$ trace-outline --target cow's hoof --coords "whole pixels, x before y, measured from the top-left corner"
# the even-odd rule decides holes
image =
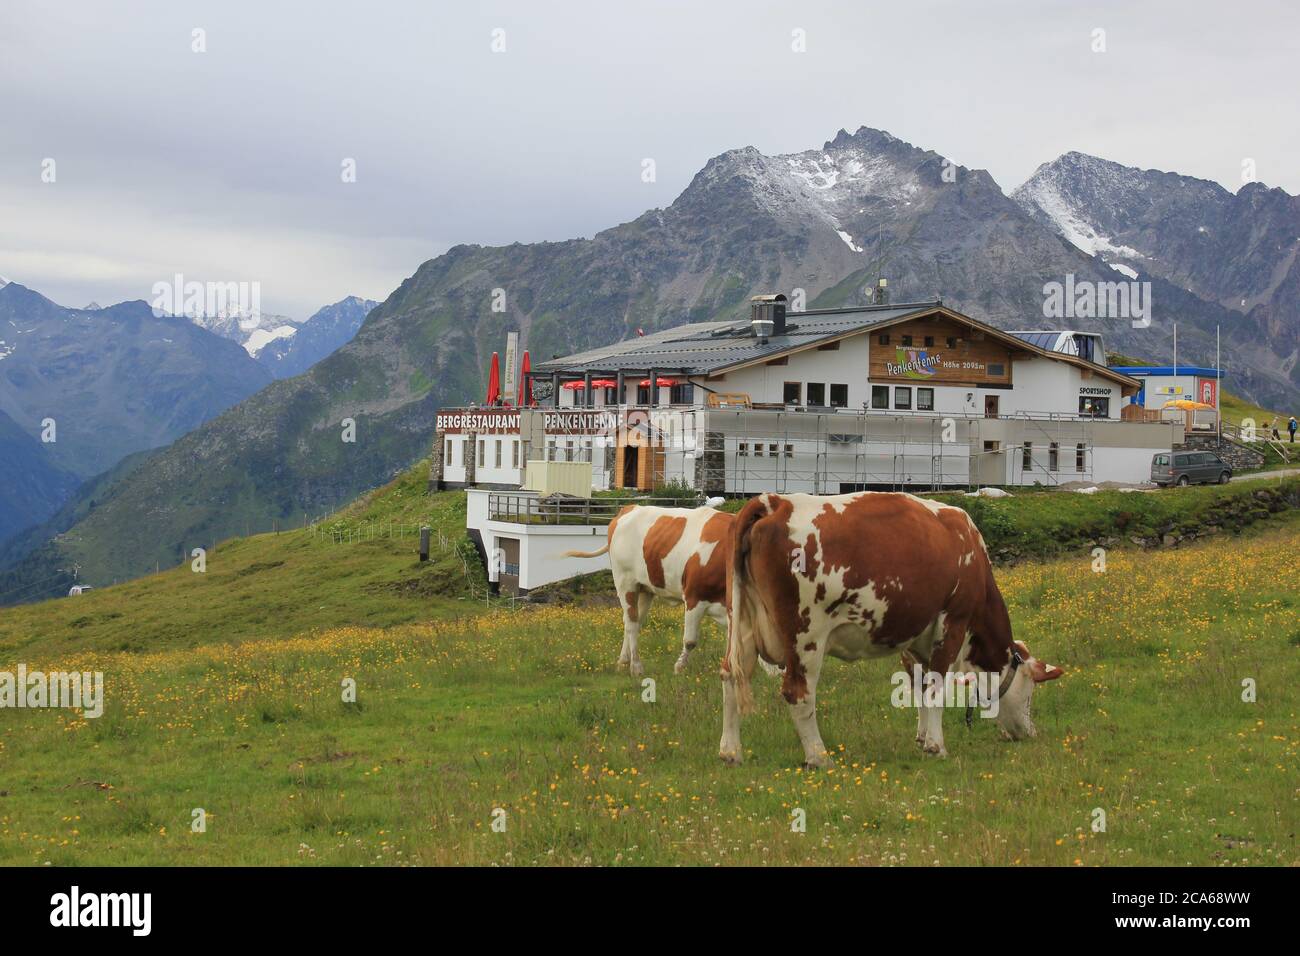
[[[642,661],[638,660],[631,663],[629,668],[631,676],[636,677],[641,677],[644,673],[644,669]]]
[[[616,661],[615,666],[617,670],[622,670],[628,667],[629,662],[625,659],[621,658]]]
[[[674,665],[674,674],[680,674],[684,672],[686,667],[686,661],[682,659],[678,659]]]
[[[828,754],[822,754],[812,758],[806,759],[802,765],[804,770],[812,770],[825,769],[833,766],[833,762]]]
[[[719,751],[719,757],[726,766],[733,767],[739,767],[742,763],[742,758],[736,753],[733,752]]]
[[[923,749],[926,754],[934,755],[942,758],[947,757],[947,749],[940,745],[932,743],[925,743]]]

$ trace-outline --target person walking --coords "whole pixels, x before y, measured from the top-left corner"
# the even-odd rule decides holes
[[[1296,417],[1293,415],[1289,417],[1288,428],[1290,439],[1290,443],[1294,444],[1298,425]]]

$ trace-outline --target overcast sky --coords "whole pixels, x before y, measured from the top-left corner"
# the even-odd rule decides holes
[[[1036,0],[721,2],[274,2],[140,2],[3,0],[0,23],[0,273],[70,306],[150,297],[152,284],[178,273],[202,281],[259,281],[263,309],[300,318],[350,293],[382,300],[423,261],[458,243],[500,244],[587,236],[673,200],[712,155],[749,144],[771,154],[818,147],[842,128],[872,126],[991,174],[1008,191],[1044,163],[1073,148],[1135,166],[1177,171],[1240,188],[1243,159],[1254,159],[1260,181],[1300,193],[1300,133],[1296,102],[1300,4],[1284,0],[1237,3]],[[642,181],[642,159],[655,159],[657,181]],[[55,160],[55,183],[41,182],[45,159]],[[356,182],[342,182],[342,163],[356,162]],[[205,30],[206,52],[193,52],[195,28]],[[806,53],[792,50],[794,30],[804,31]],[[1097,28],[1105,31],[1105,52],[1092,52]],[[504,52],[492,51],[497,29],[504,31]]]

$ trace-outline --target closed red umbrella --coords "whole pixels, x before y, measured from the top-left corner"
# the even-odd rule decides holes
[[[518,403],[520,407],[530,406],[534,404],[530,377],[531,367],[529,352],[525,350],[523,354],[521,366],[521,376],[518,395]]]
[[[499,358],[498,353],[494,351],[492,357],[488,383],[486,403],[489,407],[497,404],[500,398],[500,381]]]

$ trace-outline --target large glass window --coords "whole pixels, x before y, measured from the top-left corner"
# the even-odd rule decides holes
[[[889,409],[889,387],[884,385],[873,385],[871,393],[871,407],[874,409]]]
[[[837,408],[847,407],[848,401],[848,388],[847,384],[831,384],[830,389],[830,406]]]
[[[1079,415],[1087,417],[1109,417],[1109,397],[1079,396]]]
[[[912,389],[909,387],[895,387],[894,392],[894,408],[901,410],[910,410],[912,407]]]
[[[783,403],[789,405],[797,405],[802,404],[802,382],[785,382],[783,392]]]
[[[916,404],[917,410],[930,411],[934,410],[934,389],[929,387],[917,387]]]
[[[807,388],[807,404],[810,406],[825,406],[825,383],[808,383]]]

